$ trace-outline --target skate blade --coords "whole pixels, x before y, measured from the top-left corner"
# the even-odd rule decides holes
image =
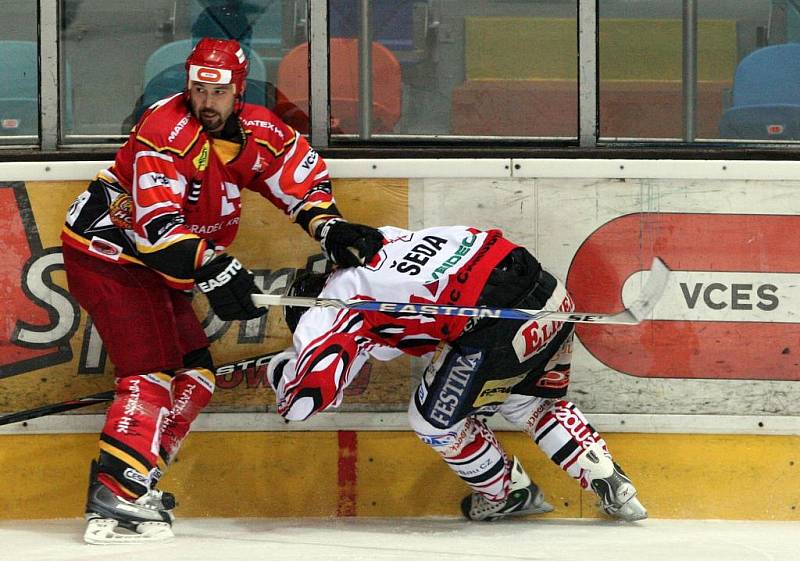
[[[616,519],[627,522],[632,522],[647,519],[648,515],[647,511],[635,495],[619,507],[606,506],[600,505],[601,509],[610,516]]]
[[[635,497],[633,497],[621,507],[619,509],[614,515],[615,517],[628,522],[632,522],[647,519],[648,517],[648,513],[639,500]]]
[[[520,512],[520,514],[526,514],[524,515],[533,514],[540,514],[552,512],[554,511],[554,507],[549,503],[542,499],[540,503],[537,504],[533,504],[525,510]]]
[[[170,525],[164,522],[143,522],[137,525],[136,532],[119,527],[118,521],[105,518],[95,518],[88,521],[84,537],[85,543],[95,545],[122,545],[136,543],[159,543],[171,540],[175,537]]]
[[[544,500],[541,490],[530,504],[526,507],[506,513],[499,513],[491,515],[484,520],[491,522],[510,517],[524,516],[542,514],[551,512],[555,509],[551,504]]]
[[[533,515],[549,513],[555,510],[553,506],[545,501],[542,501],[541,504],[535,505],[531,505],[523,509],[513,511],[508,513],[495,515],[495,516],[489,519],[492,521],[508,517],[512,517]]]

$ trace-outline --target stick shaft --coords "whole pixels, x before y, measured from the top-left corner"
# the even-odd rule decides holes
[[[613,314],[578,312],[567,312],[513,308],[472,307],[429,304],[348,300],[302,297],[287,297],[276,295],[254,294],[252,298],[255,306],[282,306],[346,308],[351,310],[395,314],[438,315],[525,320],[546,318],[553,321],[594,323],[633,324],[639,323],[635,317],[626,310]]]
[[[395,314],[441,315],[522,320],[543,319],[566,322],[608,324],[635,325],[641,322],[652,310],[663,293],[669,273],[669,270],[660,259],[655,258],[647,282],[643,288],[639,297],[630,307],[615,313],[581,312],[569,312],[512,308],[501,308],[458,306],[396,302],[383,302],[363,300],[342,300],[336,299],[257,294],[252,296],[254,305],[264,307],[273,306],[324,307],[343,308],[360,311],[368,311]]]
[[[89,406],[114,400],[114,391],[110,390],[57,403],[44,405],[30,409],[8,414],[0,417],[0,426],[29,420]],[[240,366],[244,369],[246,365],[261,366],[267,363],[262,360],[271,357],[278,353],[273,352],[219,366],[215,370],[220,375]]]
[[[106,402],[113,400],[114,393],[112,390],[65,401],[59,403],[51,404],[13,413],[0,417],[0,426],[24,421],[36,418],[68,411],[75,409]]]

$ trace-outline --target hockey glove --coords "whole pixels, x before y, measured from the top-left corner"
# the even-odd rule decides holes
[[[255,307],[251,300],[251,295],[262,293],[255,284],[253,275],[235,258],[226,254],[221,254],[197,269],[194,276],[196,285],[201,292],[205,293],[213,310],[218,317],[224,321],[254,319],[267,313],[267,308]]]
[[[340,267],[352,267],[362,265],[369,262],[382,247],[384,239],[380,231],[368,226],[350,223],[340,218],[333,218],[322,225],[319,236],[322,249],[328,259]]]

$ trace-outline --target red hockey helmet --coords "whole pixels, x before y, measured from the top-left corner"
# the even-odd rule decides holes
[[[242,95],[245,89],[249,65],[246,57],[238,41],[232,39],[222,40],[224,39],[203,38],[196,45],[186,60],[185,67],[190,81],[214,84],[235,84],[237,95]]]

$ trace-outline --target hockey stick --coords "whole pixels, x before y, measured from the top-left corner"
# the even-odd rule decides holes
[[[51,415],[110,401],[114,399],[114,391],[110,390],[57,403],[45,405],[30,409],[8,414],[0,417],[0,426],[29,420],[45,416]],[[273,357],[278,352],[273,352],[219,366],[215,370],[215,375],[222,375],[232,372],[241,364],[243,371],[249,363],[259,366],[263,366],[263,359]]]
[[[103,392],[57,403],[51,404],[13,413],[0,417],[0,426],[24,421],[40,417],[59,413],[113,400],[114,394],[113,390]]]
[[[258,307],[277,306],[320,307],[343,308],[360,311],[368,311],[399,314],[441,315],[526,320],[547,318],[548,320],[581,323],[633,325],[639,324],[653,309],[663,293],[670,271],[660,258],[655,256],[647,280],[635,302],[629,307],[618,313],[570,312],[513,308],[468,307],[431,304],[420,304],[396,302],[383,302],[360,300],[349,300],[257,294],[252,296],[253,304]]]

